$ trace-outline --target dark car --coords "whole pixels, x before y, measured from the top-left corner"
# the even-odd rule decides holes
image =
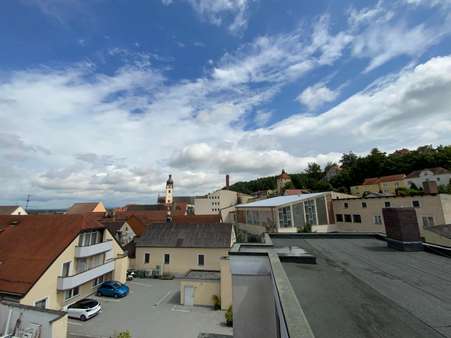
[[[105,296],[117,298],[125,297],[129,292],[129,287],[126,285],[117,281],[107,281],[103,283],[102,283],[98,289],[97,291],[97,295],[100,296]]]

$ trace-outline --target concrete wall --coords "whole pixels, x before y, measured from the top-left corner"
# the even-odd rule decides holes
[[[62,313],[53,313],[49,311],[42,311],[32,307],[22,306],[15,304],[0,302],[0,335],[5,334],[6,323],[11,310],[11,318],[8,333],[12,333],[14,326],[20,316],[22,324],[21,327],[24,330],[28,329],[37,330],[40,326],[41,338],[63,338],[67,336],[67,315]],[[15,335],[19,336],[21,332],[17,333]]]
[[[190,270],[196,269],[213,270],[219,270],[220,268],[219,264],[221,257],[228,255],[228,248],[221,249],[211,248],[166,248],[144,247],[136,247],[136,254],[135,269],[140,270],[153,271],[158,264],[161,267],[164,273],[171,273],[178,276],[185,275]],[[204,266],[198,266],[198,254],[204,254]],[[170,254],[170,264],[164,264],[164,254],[168,254]],[[150,253],[150,260],[148,264],[144,263],[145,253]]]
[[[230,268],[229,257],[225,257],[220,260],[220,288],[221,310],[227,310],[230,305],[231,307],[233,301],[232,294],[232,277]]]
[[[220,282],[217,280],[181,280],[180,285],[180,304],[184,305],[184,290],[185,286],[193,287],[194,291],[194,305],[213,306],[214,304],[213,299],[213,295],[220,296]]]
[[[440,199],[443,213],[444,220],[444,224],[451,224],[451,195],[449,194],[441,194],[439,195]]]
[[[79,235],[63,252],[51,265],[29,291],[20,301],[21,304],[29,305],[33,305],[38,301],[47,298],[47,308],[58,310],[78,300],[86,297],[96,292],[96,288],[93,288],[92,280],[79,286],[79,295],[66,301],[64,299],[64,291],[57,291],[57,277],[62,275],[62,268],[64,263],[71,261],[69,275],[76,274],[75,246],[79,244]],[[115,240],[112,240],[113,248],[109,254],[105,255],[105,259],[115,259],[115,271],[113,271],[113,275],[109,277],[124,283],[126,279],[126,272],[128,268],[128,257],[124,256],[124,252]],[[104,235],[104,240],[114,239],[109,231],[105,230]]]
[[[426,196],[400,197],[368,198],[362,199],[334,200],[333,204],[335,215],[339,214],[346,215],[344,214],[352,215],[356,214],[361,216],[361,223],[349,222],[336,222],[337,231],[375,232],[385,233],[385,227],[382,215],[382,210],[385,206],[385,202],[390,202],[390,207],[413,207],[412,201],[419,201],[421,207],[415,208],[417,215],[418,222],[421,234],[423,230],[423,216],[433,217],[435,226],[446,222],[442,208],[442,199],[444,202],[444,207],[446,210],[451,209],[451,201],[448,196],[436,195],[428,195]],[[381,216],[381,224],[375,224],[374,220],[374,216]],[[363,209],[362,202],[366,203],[367,207]],[[345,208],[345,203],[348,203],[348,208]]]

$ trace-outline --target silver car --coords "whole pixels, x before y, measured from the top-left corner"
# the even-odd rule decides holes
[[[92,299],[87,298],[70,305],[67,308],[68,317],[72,318],[76,318],[84,321],[98,314],[102,310],[101,305],[99,301]]]

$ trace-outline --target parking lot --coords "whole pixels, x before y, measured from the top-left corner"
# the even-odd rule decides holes
[[[214,311],[210,308],[204,307],[187,307],[179,305],[179,280],[136,279],[128,283],[131,292],[127,297],[120,299],[101,297],[92,297],[100,300],[103,310],[95,317],[85,322],[69,318],[68,325],[69,338],[109,338],[122,331],[128,330],[134,338],[144,338],[148,337],[163,338],[172,338],[176,337],[197,338],[200,332],[232,335],[232,329],[224,325],[224,311]]]

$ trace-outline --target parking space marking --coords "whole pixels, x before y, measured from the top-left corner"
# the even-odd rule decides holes
[[[190,310],[182,309],[177,308],[177,305],[174,305],[171,310],[171,311],[184,312],[188,313],[191,312]]]
[[[121,302],[121,300],[117,299],[112,299],[102,298],[97,298],[97,299],[102,301],[100,302]]]
[[[152,306],[156,307],[160,305],[163,301],[166,298],[175,290],[171,290],[167,292],[166,295],[165,295],[158,300],[157,303],[156,303]]]
[[[68,322],[69,325],[79,326],[83,326],[83,324],[82,323],[74,322],[70,320]]]
[[[151,284],[147,284],[138,282],[129,282],[129,284],[132,284],[140,286],[148,287],[152,287],[152,286]]]

